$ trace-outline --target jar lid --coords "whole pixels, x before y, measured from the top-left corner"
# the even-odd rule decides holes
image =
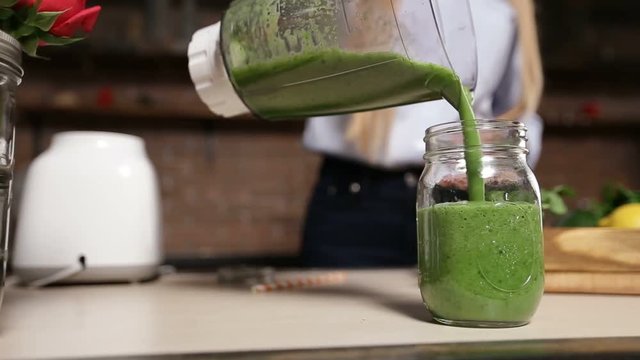
[[[21,78],[24,73],[21,66],[22,62],[22,48],[20,42],[8,34],[0,30],[0,61],[17,73]]]

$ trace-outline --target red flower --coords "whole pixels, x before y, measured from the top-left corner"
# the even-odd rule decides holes
[[[56,12],[63,11],[56,20],[49,32],[54,35],[64,37],[72,37],[81,29],[86,33],[91,32],[96,24],[101,8],[100,6],[94,6],[86,9],[86,0],[42,0],[38,9],[39,12]],[[20,0],[16,6],[21,7],[29,7],[34,6],[35,0]]]

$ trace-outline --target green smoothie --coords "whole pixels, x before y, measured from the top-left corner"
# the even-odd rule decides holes
[[[481,145],[475,122],[470,95],[454,72],[439,65],[415,62],[394,53],[350,53],[334,49],[319,50],[267,62],[232,68],[232,79],[238,91],[250,109],[262,117],[269,119],[293,118],[355,112],[444,98],[458,110],[462,121],[466,149],[465,156],[469,181],[469,198],[473,201],[484,201],[484,185],[481,175]]]
[[[495,203],[491,202],[458,202],[454,203],[443,203],[418,211],[419,263],[421,292],[426,305],[437,319],[448,321],[490,323],[506,325],[519,325],[527,323],[535,311],[542,295],[544,286],[544,272],[541,224],[541,214],[538,206],[530,203],[518,202]]]
[[[404,57],[391,53],[370,53],[366,54],[350,53],[334,49],[329,49],[321,51],[307,52],[282,59],[233,69],[233,79],[241,96],[253,111],[266,119],[278,119],[348,113],[443,98],[442,91],[447,83],[457,84],[457,77],[449,70],[438,65],[413,62]],[[454,94],[458,103],[459,94]],[[430,85],[425,84],[432,78]]]

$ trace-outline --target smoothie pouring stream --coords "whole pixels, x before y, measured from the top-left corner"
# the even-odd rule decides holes
[[[213,111],[229,117],[250,111],[263,118],[273,120],[355,112],[441,99],[445,99],[457,109],[464,122],[468,151],[466,156],[472,201],[482,201],[484,197],[480,166],[479,137],[473,125],[474,119],[469,90],[475,86],[476,74],[475,40],[469,6],[466,0],[432,1],[364,0],[347,1],[337,0],[234,0],[225,14],[222,22],[196,33],[189,49],[191,74],[201,97]]]

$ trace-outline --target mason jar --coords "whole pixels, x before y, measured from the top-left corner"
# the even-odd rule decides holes
[[[418,258],[421,294],[424,302],[436,321],[450,325],[478,327],[512,327],[527,324],[537,309],[544,287],[543,237],[539,185],[526,160],[526,127],[518,122],[496,121],[477,121],[476,127],[481,139],[481,171],[485,191],[484,200],[469,201],[461,122],[446,123],[431,127],[426,132],[426,165],[418,185],[417,210],[418,234]]]
[[[23,75],[23,70],[21,66],[21,46],[19,42],[9,35],[0,30],[0,227],[0,304],[1,304],[7,265],[8,239],[10,212],[12,192],[12,183],[14,160],[14,142],[15,120],[14,114],[15,106],[15,94],[17,87],[20,83]]]

